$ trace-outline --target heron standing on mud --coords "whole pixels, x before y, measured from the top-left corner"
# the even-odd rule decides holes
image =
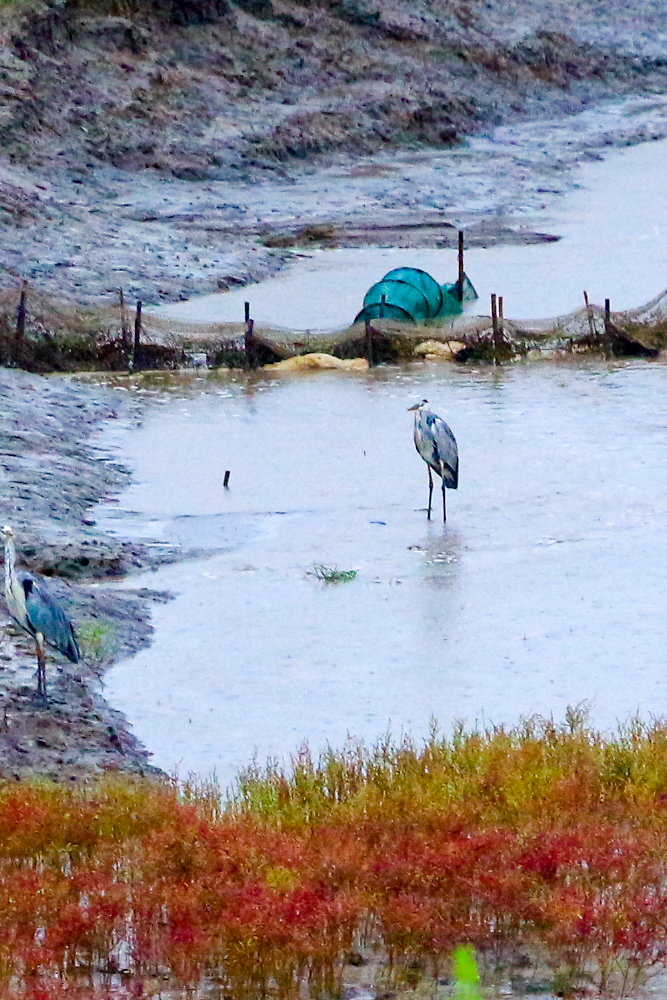
[[[36,639],[38,695],[46,702],[46,660],[44,646],[45,641],[56,648],[72,662],[78,663],[81,655],[72,625],[44,582],[27,571],[16,569],[16,557],[13,529],[6,524],[0,532],[4,542],[5,596],[8,610],[17,623]]]
[[[453,434],[447,423],[428,408],[428,401],[424,399],[408,409],[414,412],[414,441],[418,452],[427,464],[429,480],[428,520],[431,516],[433,483],[431,469],[442,478],[443,519],[446,523],[446,488],[456,489],[458,485],[458,467],[459,463],[457,444]]]

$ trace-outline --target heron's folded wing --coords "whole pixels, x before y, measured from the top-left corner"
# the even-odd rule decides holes
[[[459,464],[457,443],[451,430],[443,419],[434,414],[429,414],[428,421],[437,454],[437,458],[443,469],[443,479],[448,487],[456,489],[458,485],[458,468]]]
[[[43,581],[26,575],[25,580],[29,586],[23,585],[26,592],[26,607],[28,619],[31,629],[36,633],[40,632],[47,642],[59,650],[73,662],[78,662],[80,658],[80,652],[71,623]]]

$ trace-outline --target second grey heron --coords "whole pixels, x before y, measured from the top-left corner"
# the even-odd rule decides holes
[[[429,479],[429,499],[427,519],[431,517],[433,483],[431,469],[442,478],[443,519],[446,523],[446,488],[456,489],[458,485],[458,474],[459,462],[457,445],[454,435],[445,421],[428,408],[428,401],[424,399],[408,409],[414,412],[414,440],[417,451],[427,464]]]
[[[4,545],[5,595],[8,611],[20,626],[35,638],[38,667],[38,695],[46,701],[46,660],[44,646],[45,642],[59,650],[73,663],[79,662],[81,655],[75,634],[71,623],[43,580],[24,570],[17,569],[13,529],[6,524],[0,532]]]

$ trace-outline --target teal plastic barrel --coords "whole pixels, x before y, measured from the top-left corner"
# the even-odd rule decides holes
[[[439,315],[443,316],[448,315],[454,315],[460,313],[462,309],[461,303],[475,301],[478,299],[478,295],[474,287],[466,275],[464,275],[462,294],[461,301],[458,297],[458,282],[442,285],[443,301]]]
[[[443,305],[443,295],[441,287],[433,277],[423,270],[415,268],[401,267],[388,272],[382,280],[386,282],[390,280],[404,282],[420,290],[428,302],[429,318],[437,315]]]
[[[414,321],[426,319],[430,314],[428,299],[420,289],[412,285],[402,281],[382,279],[371,287],[364,298],[362,309],[356,318],[355,322],[382,317],[396,319],[404,321]]]
[[[474,301],[478,296],[468,277],[464,277],[462,301],[458,299],[458,283],[440,286],[431,275],[421,269],[404,267],[394,269],[371,287],[364,298],[362,309],[355,318],[355,323],[383,317],[408,322],[420,322],[462,313],[462,302]]]

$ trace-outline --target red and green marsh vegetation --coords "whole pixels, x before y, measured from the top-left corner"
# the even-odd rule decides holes
[[[114,777],[81,787],[6,782],[0,788],[0,996],[10,998],[177,996],[205,981],[219,997],[338,996],[348,960],[375,956],[384,991],[438,983],[449,975],[452,952],[459,944],[475,947],[486,980],[546,978],[564,995],[585,983],[617,996],[634,991],[643,978],[667,963],[667,723],[632,723],[607,738],[591,730],[575,711],[563,726],[535,719],[512,731],[434,735],[422,746],[386,741],[369,750],[353,744],[315,760],[303,749],[285,774],[278,768],[246,771],[229,801],[209,785],[154,783]]]

